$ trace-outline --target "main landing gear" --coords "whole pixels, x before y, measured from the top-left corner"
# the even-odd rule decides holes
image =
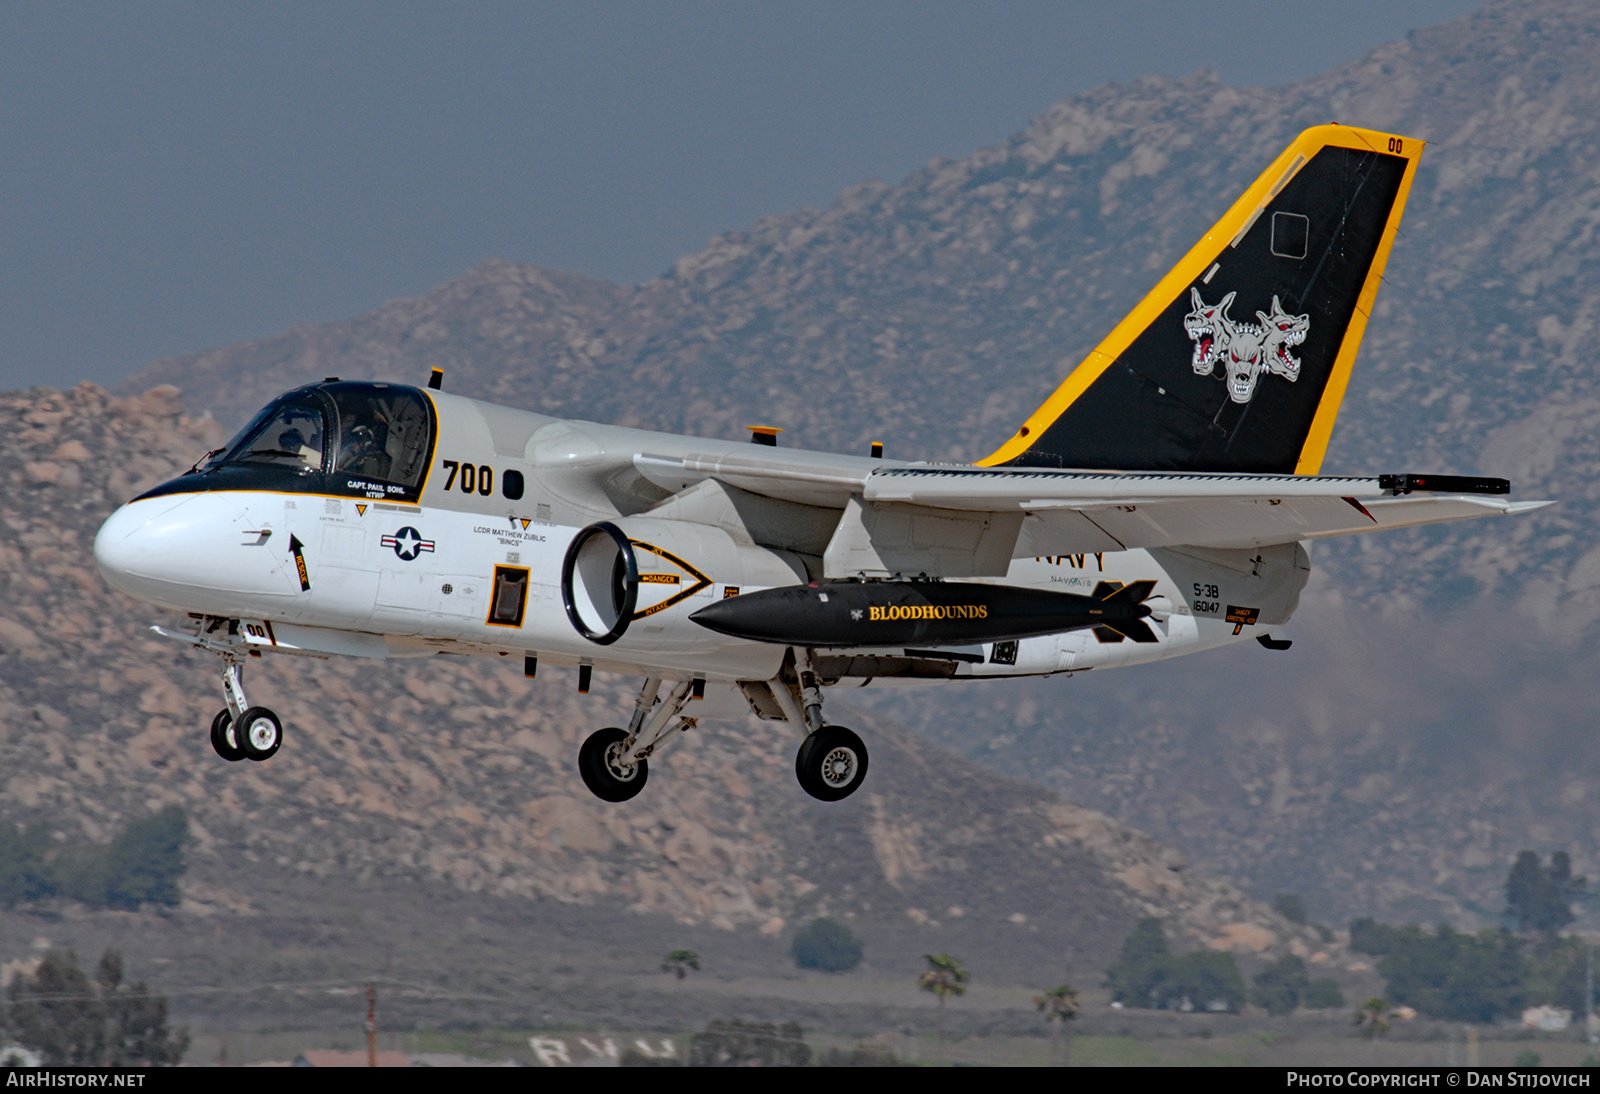
[[[848,728],[824,723],[822,712],[822,692],[809,649],[793,646],[793,670],[799,693],[799,705],[782,674],[768,685],[790,724],[805,735],[796,758],[796,775],[801,787],[812,797],[829,802],[841,800],[855,792],[864,781],[868,766],[868,752],[860,737]]]
[[[801,787],[812,797],[829,802],[841,800],[854,792],[864,781],[868,763],[868,755],[864,744],[854,732],[842,726],[825,725],[805,736],[796,758],[796,774]]]
[[[823,720],[821,687],[808,649],[794,648],[778,678],[755,687],[768,689],[784,718],[804,737],[796,759],[796,775],[801,787],[814,798],[830,802],[848,797],[862,785],[868,769],[868,752],[860,737],[848,728],[828,724]],[[665,697],[658,699],[663,680],[649,677],[638,696],[629,728],[606,727],[591,734],[580,747],[578,768],[585,784],[597,797],[610,802],[625,802],[641,792],[648,778],[648,759],[676,733],[695,727],[695,718],[679,717],[694,688],[691,680],[676,684]]]
[[[662,678],[647,678],[637,700],[628,730],[614,727],[598,730],[585,740],[579,751],[579,769],[584,782],[595,795],[605,801],[618,802],[629,800],[642,790],[648,778],[648,759],[676,732],[686,731],[697,724],[694,718],[677,718],[693,693],[693,681],[678,682],[659,703],[657,697],[663,682]]]

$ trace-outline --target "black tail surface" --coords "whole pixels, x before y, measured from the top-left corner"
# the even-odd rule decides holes
[[[1008,441],[982,464],[1097,469],[1316,474],[1319,470],[1421,153],[1423,142],[1368,130],[1328,125],[1303,132],[1209,232]]]

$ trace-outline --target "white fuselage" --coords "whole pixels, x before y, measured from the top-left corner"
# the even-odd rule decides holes
[[[292,652],[398,658],[442,652],[535,656],[545,661],[673,679],[770,680],[778,673],[786,647],[728,637],[689,621],[689,614],[723,596],[816,579],[822,538],[778,544],[730,526],[663,518],[649,512],[673,493],[640,474],[641,459],[749,453],[752,446],[553,419],[429,391],[438,419],[437,441],[418,503],[296,491],[212,490],[148,497],[125,505],[107,520],[94,543],[97,563],[110,584],[141,601],[202,616],[255,622],[256,644]],[[1153,549],[1013,560],[1006,575],[976,580],[1086,595],[1101,582],[1157,581],[1152,604],[1166,603],[1151,619],[1158,642],[1107,641],[1088,630],[1021,640],[1013,650],[986,644],[965,650],[956,677],[1032,675],[1145,662],[1265,634],[1289,619],[1308,574],[1308,555],[1298,543],[1245,550]],[[561,593],[563,558],[578,531],[600,520],[618,521],[641,544],[640,611],[677,597],[669,607],[642,616],[613,644],[598,645],[574,629]],[[523,609],[496,608],[497,568],[512,577],[526,569]],[[797,466],[882,468],[887,461],[794,451]],[[1225,615],[1237,604],[1256,610],[1255,623],[1228,622]],[[513,501],[503,491],[508,471],[522,476],[525,487]],[[827,506],[803,507],[827,519]]]

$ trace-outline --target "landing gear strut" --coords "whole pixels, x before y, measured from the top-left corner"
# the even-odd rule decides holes
[[[689,730],[697,724],[694,718],[681,718],[673,724],[692,694],[694,681],[686,680],[676,684],[659,704],[657,698],[662,682],[662,678],[648,678],[642,687],[628,730],[612,727],[598,730],[585,740],[579,751],[579,770],[585,784],[597,797],[610,802],[627,801],[641,792],[648,778],[648,759],[675,733]]]
[[[809,649],[794,646],[794,671],[799,694],[798,704],[787,682],[780,677],[768,684],[790,723],[805,734],[796,759],[796,775],[801,787],[812,797],[829,802],[841,800],[855,792],[863,783],[868,769],[868,751],[859,736],[847,728],[825,723],[822,714],[822,694]]]

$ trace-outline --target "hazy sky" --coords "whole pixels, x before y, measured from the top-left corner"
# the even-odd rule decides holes
[[[1275,85],[1330,69],[1410,30],[1474,10],[1477,0],[1326,0],[1315,6],[1253,0],[1096,3],[510,3],[424,4],[0,3],[0,388],[122,379],[153,359],[271,334],[299,322],[350,317],[396,297],[419,294],[491,256],[632,283],[654,276],[716,234],[801,205],[827,206],[841,189],[872,176],[895,181],[937,156],[956,156],[1009,137],[1051,101],[1109,81],[1211,68],[1233,85]]]

